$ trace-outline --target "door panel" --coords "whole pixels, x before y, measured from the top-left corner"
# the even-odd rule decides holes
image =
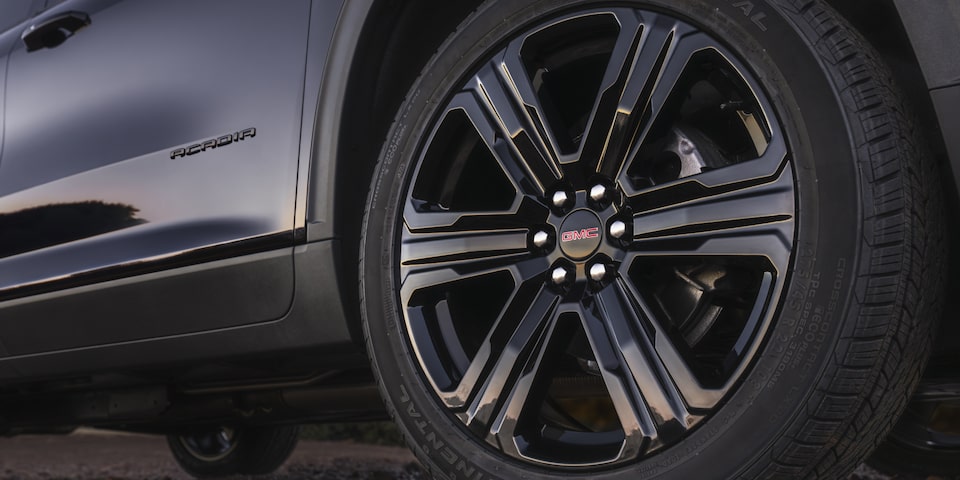
[[[27,21],[30,16],[38,10],[38,6],[43,4],[43,0],[7,0],[0,3],[0,157],[2,157],[4,133],[4,119],[6,71],[10,50],[20,42],[21,29],[16,27]]]
[[[0,298],[14,298],[52,286],[100,281],[120,275],[157,269],[203,251],[207,258],[225,258],[258,241],[261,249],[292,245],[298,151],[310,1],[304,0],[277,2],[261,0],[146,0],[106,1],[76,0],[63,2],[33,19],[38,23],[64,12],[77,11],[89,14],[92,23],[57,47],[28,52],[19,44],[12,49],[7,76],[6,141],[0,162]],[[112,342],[198,331],[276,319],[285,312],[292,294],[292,260],[272,273],[288,281],[235,283],[232,294],[239,299],[270,298],[273,310],[243,309],[228,320],[182,317],[176,322],[138,330],[132,318],[98,319],[100,329],[108,329],[110,321],[124,322],[123,336],[109,335],[101,340]],[[0,302],[0,339],[6,329],[24,328],[39,315],[50,328],[84,329],[83,296],[73,298],[72,309],[25,307],[22,298],[13,309]],[[59,342],[56,348],[71,348],[102,343],[88,334],[74,344]],[[44,352],[46,347],[17,346],[20,353]],[[203,297],[203,292],[192,291],[191,302]],[[211,295],[224,293],[219,287],[210,286]],[[171,155],[181,148],[187,155]]]
[[[0,3],[0,33],[4,32],[14,27],[28,18],[32,12],[32,9],[37,5],[37,0],[5,0]]]
[[[21,25],[42,6],[43,0],[7,0],[0,3],[0,159],[2,155],[4,140],[4,133],[5,87],[7,66],[10,52],[19,42],[21,29],[16,27]],[[8,362],[0,362],[0,375],[14,375],[15,370]],[[0,358],[8,356],[9,352],[5,345],[8,341],[0,337]],[[0,243],[3,243],[5,232],[0,225]]]

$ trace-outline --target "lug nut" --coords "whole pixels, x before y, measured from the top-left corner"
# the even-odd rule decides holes
[[[610,236],[614,238],[619,239],[625,235],[626,231],[626,225],[623,221],[617,220],[610,224],[609,232]]]
[[[568,272],[565,268],[557,267],[552,271],[551,276],[553,282],[557,285],[561,285],[567,282]]]
[[[591,188],[589,194],[591,199],[597,202],[601,202],[605,200],[607,195],[607,188],[601,184],[597,184]]]
[[[537,231],[533,237],[533,243],[537,248],[542,248],[547,244],[549,240],[549,236],[547,232],[543,231]]]
[[[560,208],[565,206],[569,200],[569,196],[566,192],[561,190],[554,193],[552,197],[552,201],[555,207]]]
[[[591,266],[589,270],[589,275],[591,279],[598,282],[602,281],[607,275],[607,266],[601,263],[598,263]]]

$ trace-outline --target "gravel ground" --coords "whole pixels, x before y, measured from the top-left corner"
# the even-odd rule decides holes
[[[172,458],[162,437],[142,435],[117,434],[85,430],[68,436],[24,436],[0,439],[0,480],[193,480],[190,476],[182,472]],[[292,480],[311,479],[330,480],[349,479],[353,480],[426,479],[411,454],[405,448],[364,445],[348,442],[302,441],[288,462],[276,474],[256,479],[271,480]]]
[[[81,430],[77,433],[66,436],[25,436],[10,438],[0,438],[0,480],[191,480],[189,476],[180,471],[169,453],[164,439],[160,437]],[[419,468],[412,454],[404,448],[364,445],[348,442],[330,442],[302,441],[287,464],[276,473],[257,480],[298,480],[307,479],[330,480],[419,480],[428,478]],[[862,466],[848,480],[941,480],[934,477],[900,477],[892,479]],[[235,477],[239,480],[248,477]]]

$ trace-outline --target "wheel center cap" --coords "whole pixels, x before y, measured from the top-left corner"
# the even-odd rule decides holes
[[[582,209],[570,213],[560,226],[560,248],[565,255],[574,260],[583,260],[595,252],[601,243],[601,222],[598,216],[590,210]]]

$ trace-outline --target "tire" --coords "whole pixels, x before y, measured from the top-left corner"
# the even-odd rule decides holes
[[[956,428],[956,420],[960,414],[960,401],[955,393],[956,381],[933,376],[925,376],[907,408],[886,440],[873,453],[867,462],[874,468],[887,474],[909,474],[960,476],[960,434]]]
[[[382,152],[366,206],[360,264],[361,302],[368,352],[386,404],[415,454],[436,478],[842,478],[871,452],[904,408],[929,352],[943,275],[940,195],[933,163],[920,150],[907,110],[872,49],[822,1],[724,2],[701,0],[642,0],[612,3],[566,0],[490,0],[467,18],[423,70],[397,115]]]
[[[268,426],[233,429],[221,427],[167,436],[168,445],[175,459],[184,471],[198,478],[222,477],[239,474],[244,475],[262,475],[274,472],[287,460],[298,443],[300,426]]]

